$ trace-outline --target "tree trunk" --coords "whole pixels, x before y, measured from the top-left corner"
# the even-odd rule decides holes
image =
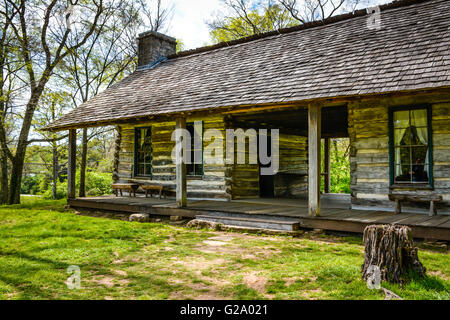
[[[79,197],[86,197],[86,177],[87,157],[87,148],[88,140],[87,133],[88,135],[87,128],[83,128],[82,145],[82,151],[80,167],[80,180],[79,193]]]
[[[57,186],[59,167],[58,154],[57,150],[57,146],[55,143],[52,147],[53,155],[53,161],[52,159],[53,164],[52,181],[53,179],[52,192],[52,197],[55,201],[57,198]]]
[[[12,205],[13,204],[20,204],[20,196],[22,176],[23,172],[24,162],[25,153],[18,153],[14,158],[11,174],[10,180],[9,195],[8,204]]]
[[[28,145],[28,137],[33,118],[34,112],[39,102],[39,100],[46,83],[42,83],[33,90],[29,101],[26,107],[22,125],[16,149],[16,152],[13,160],[12,167],[9,190],[9,195],[8,204],[20,204],[20,196],[22,176],[27,147]]]
[[[362,275],[364,280],[368,280],[371,276],[373,272],[374,266],[379,268],[380,272],[381,280],[393,283],[400,283],[408,281],[412,273],[420,277],[424,277],[426,272],[425,268],[419,260],[417,253],[417,248],[413,247],[413,244],[410,227],[402,226],[387,225],[383,226],[379,225],[373,225],[367,227],[364,232],[365,255],[364,262],[362,266]]]
[[[0,204],[6,204],[8,200],[8,159],[6,155],[2,152],[0,150]]]

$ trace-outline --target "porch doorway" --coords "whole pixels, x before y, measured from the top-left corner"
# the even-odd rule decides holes
[[[351,193],[350,188],[350,138],[341,137],[339,138],[328,138],[322,139],[322,165],[321,163],[322,172],[321,193],[326,194],[347,195]]]
[[[265,166],[259,162],[252,165],[236,165],[233,174],[233,199],[254,199],[259,198],[274,199],[294,199],[303,200],[308,199],[308,108],[303,106],[298,107],[284,108],[241,113],[237,112],[229,115],[227,119],[230,128],[247,130],[253,129],[258,132],[262,129],[270,130],[275,129],[279,130],[279,170],[275,176],[265,176],[260,173]],[[348,111],[346,105],[322,107],[321,137],[334,139],[349,137],[348,130]]]

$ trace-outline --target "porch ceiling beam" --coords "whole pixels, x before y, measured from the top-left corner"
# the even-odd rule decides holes
[[[180,129],[186,129],[186,118],[177,118],[176,121],[176,184],[176,202],[178,207],[182,208],[187,206],[187,191],[186,164],[184,160],[184,151],[187,150],[186,140],[183,137],[183,135]]]
[[[308,190],[309,194],[308,203],[310,216],[315,217],[320,216],[320,193],[321,171],[321,105],[316,104],[312,104],[309,106],[308,119],[308,133],[309,161],[308,168],[309,172],[308,179]]]

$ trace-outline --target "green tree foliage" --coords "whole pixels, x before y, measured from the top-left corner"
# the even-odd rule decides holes
[[[228,16],[219,16],[213,21],[208,23],[210,30],[210,34],[211,40],[215,43],[234,40],[240,38],[279,29],[296,25],[298,23],[285,8],[278,4],[273,4],[270,0],[269,2],[255,1],[244,1],[224,1],[225,5],[232,8],[233,13]]]
[[[30,175],[23,178],[23,181],[20,193],[28,195],[40,195],[45,199],[49,200],[54,199],[54,196],[52,190],[53,183],[49,175],[42,174]],[[111,186],[112,182],[112,175],[109,173],[103,173],[91,171],[86,172],[86,187],[88,196],[95,196],[108,195],[112,194]],[[63,177],[63,182],[57,184],[56,189],[56,199],[63,199],[67,197],[67,183],[66,176]],[[76,176],[77,180],[76,187],[79,188],[80,174],[78,170]]]
[[[313,21],[324,20],[334,15],[352,11],[363,6],[368,6],[374,0],[222,0],[223,9],[219,15],[213,20],[207,23],[209,27],[211,40],[215,43],[233,40],[244,37],[297,25]]]
[[[330,150],[330,193],[341,193],[348,194],[351,192],[350,187],[350,172],[349,149],[349,139],[331,139]],[[322,144],[322,168],[324,168],[324,144]],[[322,179],[321,191],[324,192],[324,179]]]

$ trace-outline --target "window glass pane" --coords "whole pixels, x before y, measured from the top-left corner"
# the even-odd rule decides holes
[[[151,128],[140,128],[135,130],[136,136],[136,160],[135,158],[136,164],[136,175],[141,176],[150,176],[151,174],[152,151],[151,142]]]
[[[193,136],[200,140],[202,140],[203,134],[203,127],[202,122],[195,122],[194,127],[194,132]]]
[[[396,168],[395,177],[395,181],[398,182],[411,182],[411,176],[410,172],[411,172],[410,168],[412,168],[408,165],[397,165]]]
[[[425,183],[429,182],[429,161],[430,163],[429,151],[428,122],[427,109],[413,109],[405,111],[395,111],[393,119],[394,130],[393,134],[394,142],[394,156],[393,162],[394,168],[394,182],[400,182]]]
[[[411,129],[411,133],[412,139],[411,144],[416,145],[428,145],[428,129],[425,127],[413,127],[412,125]]]
[[[187,175],[191,175],[189,176],[195,175],[194,166],[193,164],[188,164],[187,166],[186,164],[187,174]]]
[[[408,129],[396,129],[395,128],[394,133],[395,146],[405,145],[409,145],[410,143],[410,136],[407,134],[409,133]]]
[[[425,147],[411,147],[412,151],[412,164],[424,164],[427,162],[428,158],[428,147],[424,146]]]
[[[414,164],[412,167],[412,181],[415,182],[427,182],[428,180],[428,173],[424,164]]]
[[[141,150],[146,152],[150,152],[151,144],[151,130],[147,129],[142,129],[142,136],[144,137],[142,140]]]
[[[188,123],[186,127],[191,137],[190,149],[189,149],[191,157],[191,163],[187,165],[187,175],[194,176],[202,176],[202,169],[203,165],[202,163],[203,159],[202,155],[203,151],[203,124],[200,120],[192,123]]]
[[[398,111],[394,112],[394,127],[397,128],[405,128],[409,127],[409,112],[408,110],[406,111]]]
[[[411,110],[411,126],[420,127],[427,127],[427,110],[425,109],[418,109],[416,110]]]
[[[140,130],[136,130],[136,138],[135,136],[136,141],[136,145],[138,150],[137,151],[141,150],[140,149],[141,141],[141,132]]]
[[[395,160],[396,164],[400,164],[409,165],[411,164],[411,149],[408,147],[403,147],[399,148],[396,148],[395,151]]]

